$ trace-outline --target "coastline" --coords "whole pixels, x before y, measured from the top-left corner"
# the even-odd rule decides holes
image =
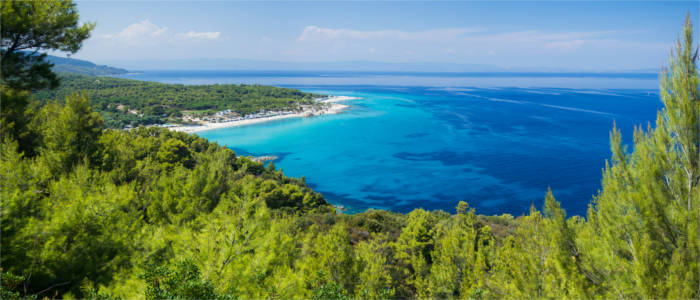
[[[310,117],[323,115],[336,114],[341,113],[351,106],[337,103],[336,102],[358,99],[357,97],[339,96],[332,96],[324,99],[319,99],[319,102],[329,103],[330,107],[321,110],[311,109],[306,109],[300,112],[288,114],[250,119],[216,123],[214,122],[205,122],[200,125],[182,125],[167,128],[173,131],[192,133],[231,127],[236,127],[256,124],[285,119],[294,118]]]
[[[354,100],[363,99],[359,97],[345,96],[328,96],[330,97],[318,99],[319,102],[332,103],[346,101],[350,100]]]

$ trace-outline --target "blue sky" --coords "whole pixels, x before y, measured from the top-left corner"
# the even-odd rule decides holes
[[[573,2],[569,1],[525,2],[301,2],[161,1],[141,2],[77,1],[82,21],[94,21],[98,24],[91,37],[74,57],[105,63],[121,61],[191,59],[242,59],[293,62],[322,62],[355,61],[488,64],[508,68],[558,68],[588,70],[617,70],[657,68],[666,62],[669,50],[680,31],[685,14],[689,12],[694,23],[698,24],[699,1],[648,2]]]

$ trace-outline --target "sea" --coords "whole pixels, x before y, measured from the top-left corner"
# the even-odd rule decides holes
[[[282,120],[261,124],[199,132],[200,136],[231,148],[239,155],[276,156],[274,164],[288,176],[301,177],[332,204],[343,207],[346,213],[360,212],[371,208],[405,212],[418,208],[454,212],[458,201],[465,201],[480,214],[510,214],[516,216],[527,214],[532,206],[541,208],[548,187],[569,215],[585,216],[588,206],[600,189],[602,170],[610,157],[609,134],[614,125],[622,131],[624,143],[631,145],[634,126],[653,124],[658,110],[662,108],[658,90],[658,73],[478,73],[271,71],[200,71],[154,70],[122,75],[117,77],[177,84],[260,84],[296,88],[307,92],[360,98],[344,102],[351,107],[341,114]]]

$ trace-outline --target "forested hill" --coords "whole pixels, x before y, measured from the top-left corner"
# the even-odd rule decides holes
[[[67,58],[50,55],[47,55],[46,60],[54,65],[51,69],[55,72],[62,73],[70,73],[88,75],[106,75],[123,74],[129,72],[125,69],[123,69],[105,65],[98,65],[89,61],[71,58]]]
[[[296,110],[302,105],[315,105],[314,99],[321,95],[302,92],[296,89],[292,89],[258,85],[237,85],[233,84],[193,85],[169,84],[108,77],[99,77],[69,74],[62,74],[60,87],[53,90],[46,89],[35,92],[36,98],[41,101],[56,99],[63,99],[74,92],[84,92],[96,110],[102,114],[108,128],[121,128],[127,125],[135,126],[179,121],[184,112],[207,114],[217,111],[229,109],[241,115],[245,115],[265,110]]]

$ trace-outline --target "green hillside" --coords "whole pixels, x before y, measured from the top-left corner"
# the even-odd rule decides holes
[[[258,85],[237,85],[233,84],[195,85],[167,84],[118,78],[63,74],[61,78],[61,85],[56,90],[45,89],[35,92],[36,99],[45,102],[54,99],[63,99],[76,91],[83,92],[90,100],[95,110],[102,114],[107,128],[122,128],[127,125],[135,126],[171,122],[180,123],[184,111],[210,114],[219,111],[229,109],[241,115],[245,115],[265,110],[298,110],[301,105],[317,105],[313,99],[321,96],[310,93],[305,93],[295,89],[282,88]]]
[[[47,55],[47,60],[53,64],[52,71],[59,73],[67,73],[87,75],[97,76],[104,75],[111,75],[128,73],[127,69],[123,69],[105,65],[97,65],[88,61],[71,58],[67,58],[49,55]]]

